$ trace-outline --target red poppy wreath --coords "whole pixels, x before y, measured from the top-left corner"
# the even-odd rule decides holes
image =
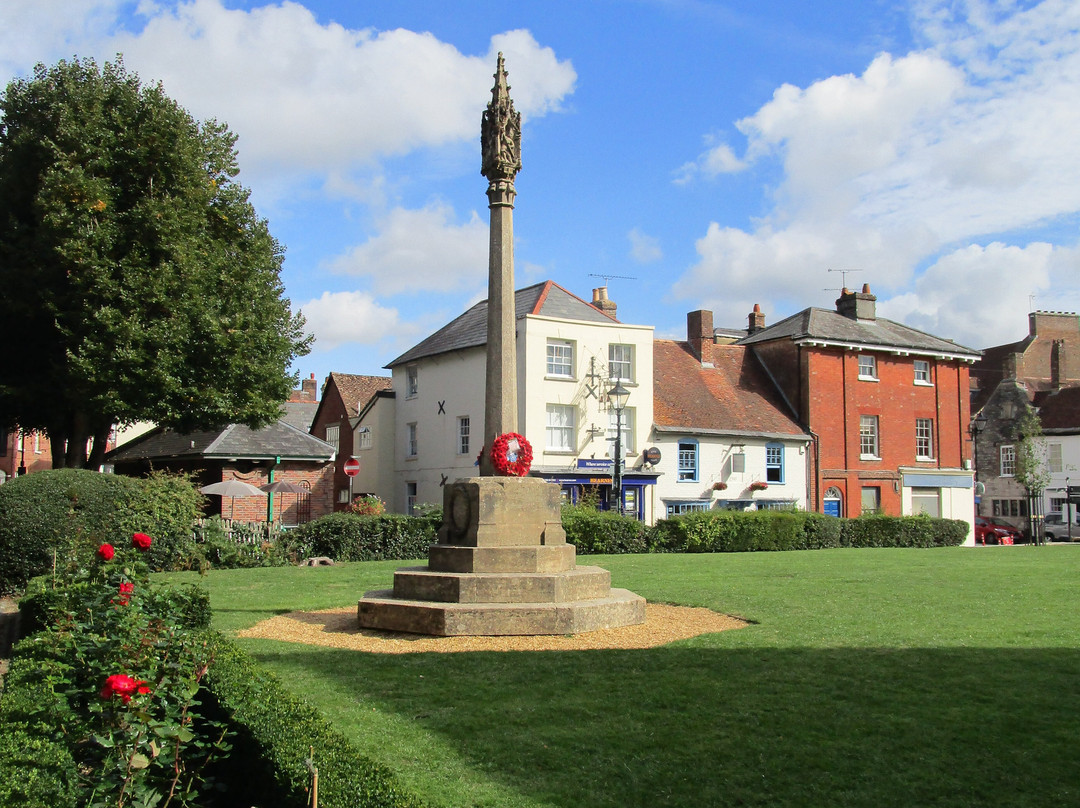
[[[522,435],[515,433],[504,433],[496,438],[492,446],[490,454],[494,470],[500,476],[515,476],[522,477],[528,474],[533,457],[532,447]]]

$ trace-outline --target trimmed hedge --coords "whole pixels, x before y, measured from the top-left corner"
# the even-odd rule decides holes
[[[817,549],[836,547],[918,547],[957,546],[963,543],[970,527],[965,521],[915,516],[871,516],[852,519],[840,519],[815,513],[788,511],[758,511],[738,512],[721,510],[693,512],[657,522],[653,529],[650,550],[657,552],[726,552]]]
[[[579,555],[595,554],[644,553],[648,551],[649,528],[637,520],[606,511],[597,511],[593,506],[563,506],[561,521],[569,543],[574,544]]]
[[[307,763],[314,748],[313,766],[319,771],[319,808],[421,808],[420,800],[404,790],[390,770],[364,756],[314,708],[287,690],[274,675],[260,667],[240,648],[217,633],[211,633],[213,659],[205,682],[214,705],[235,732],[232,752],[215,774],[218,781],[227,784],[230,805],[272,805],[284,808],[303,808],[310,804],[308,789],[311,778]]]
[[[341,561],[359,561],[427,558],[429,546],[435,541],[442,518],[441,512],[436,511],[430,514],[413,517],[391,514],[364,516],[348,513],[334,513],[305,524],[290,533],[283,539],[287,553],[297,559],[324,556]]]
[[[190,531],[203,498],[186,478],[160,474],[140,479],[76,469],[57,469],[13,478],[0,487],[0,593],[19,591],[29,579],[52,569],[54,549],[59,563],[65,563],[74,552],[91,553],[102,541],[116,544],[129,541],[132,532],[149,533],[154,539],[148,560],[153,569],[184,569],[194,550]]]

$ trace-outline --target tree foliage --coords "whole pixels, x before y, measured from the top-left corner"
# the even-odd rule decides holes
[[[239,422],[256,428],[275,419],[294,382],[286,371],[292,360],[310,350],[301,316],[292,314],[279,276],[284,253],[250,203],[248,191],[237,182],[236,136],[217,121],[198,122],[166,94],[160,84],[147,87],[118,60],[99,69],[93,60],[75,60],[50,67],[38,65],[32,77],[11,81],[0,101],[0,313],[8,337],[0,346],[0,426],[44,430],[50,437],[56,466],[97,466],[111,426],[147,419],[185,431]],[[85,445],[93,437],[93,451],[87,459]]]
[[[1045,441],[1038,415],[1035,409],[1028,407],[1016,424],[1016,435],[1018,442],[1016,453],[1015,479],[1032,496],[1040,496],[1050,480]]]

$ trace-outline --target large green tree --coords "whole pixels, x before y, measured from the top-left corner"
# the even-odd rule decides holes
[[[256,428],[275,419],[295,380],[287,372],[292,360],[310,350],[302,318],[292,313],[280,279],[283,251],[249,202],[249,192],[234,180],[238,172],[234,134],[216,121],[198,122],[158,86],[146,86],[118,60],[99,69],[93,60],[76,59],[36,68],[33,77],[11,81],[0,101],[0,319],[0,426],[42,430],[49,434],[55,467],[97,466],[112,425],[148,420],[186,430],[244,423]]]

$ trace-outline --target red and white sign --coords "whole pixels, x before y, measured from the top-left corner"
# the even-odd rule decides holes
[[[360,469],[360,462],[356,457],[352,457],[344,462],[343,469],[346,475],[353,477],[359,473]]]

